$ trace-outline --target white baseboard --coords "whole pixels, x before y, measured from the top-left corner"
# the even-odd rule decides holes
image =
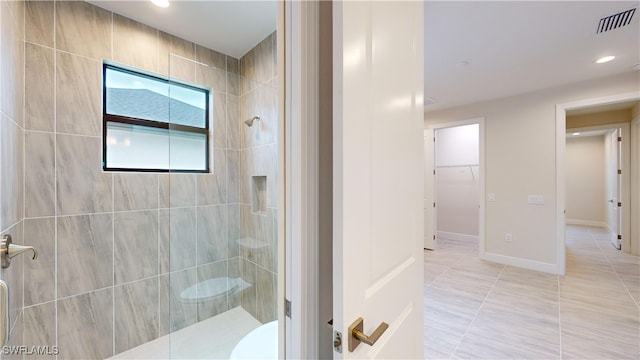
[[[588,220],[570,219],[566,219],[566,224],[571,225],[581,225],[585,226],[598,227],[608,229],[609,227],[607,223],[605,222],[596,221]]]
[[[437,231],[436,236],[439,239],[445,239],[464,242],[473,242],[477,243],[479,241],[479,237],[477,236],[465,234],[441,231]]]
[[[555,274],[560,274],[561,270],[557,264],[546,263],[540,262],[508,256],[492,253],[484,252],[480,252],[480,258],[484,260],[492,261],[503,264],[526,269],[548,273]]]

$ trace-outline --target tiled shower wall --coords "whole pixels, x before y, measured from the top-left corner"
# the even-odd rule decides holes
[[[0,5],[0,168],[0,231],[2,235],[10,234],[14,242],[23,243],[24,207],[23,193],[24,181],[24,138],[25,134],[24,111],[24,64],[25,60],[24,47],[24,3],[18,1],[14,2],[2,1]],[[2,270],[1,277],[7,284],[10,289],[9,306],[11,322],[10,329],[11,339],[8,345],[21,345],[21,337],[23,329],[23,314],[22,310],[23,296],[23,262],[27,259],[27,255],[14,258],[10,267]],[[2,356],[7,359],[12,356]]]
[[[241,157],[241,178],[238,202],[233,211],[241,216],[241,234],[239,242],[241,271],[244,279],[256,285],[242,294],[242,307],[263,323],[275,320],[277,316],[276,292],[277,276],[277,198],[277,142],[278,138],[277,95],[277,69],[276,32],[268,36],[240,59],[241,88],[240,105],[241,118],[244,120],[259,116],[260,120],[254,122],[251,128],[240,122],[240,138],[230,137],[230,147],[239,151],[229,150],[229,159]]]
[[[275,318],[275,180],[275,115],[265,111],[262,122],[249,129],[242,122],[240,103],[260,104],[260,87],[274,85],[259,77],[246,83],[240,80],[240,61],[81,1],[27,2],[24,8],[25,25],[8,15],[22,10],[19,5],[2,2],[2,67],[3,71],[2,174],[12,173],[11,181],[2,181],[3,230],[15,225],[14,240],[35,246],[41,255],[37,261],[27,261],[26,257],[15,258],[9,277],[16,276],[12,290],[21,297],[12,300],[15,323],[12,339],[14,344],[60,346],[59,358],[104,358],[240,305],[262,321]],[[101,170],[101,100],[103,59],[201,84],[213,89],[213,174],[174,174],[106,173]],[[223,276],[244,278],[253,285],[245,293],[232,295],[213,304],[199,305],[179,301],[180,292],[198,281]],[[266,175],[267,211],[253,213],[247,192],[248,174]],[[5,106],[5,74],[13,74],[15,84],[10,94],[25,94],[24,126],[20,114]],[[18,71],[5,70],[5,46],[15,46],[16,70],[24,60],[24,88]],[[267,250],[250,245],[254,239],[273,245]],[[259,63],[256,49],[252,60],[242,62],[249,72],[250,62]],[[17,42],[5,41],[5,34],[16,34]],[[24,177],[24,211],[22,206],[22,173]],[[23,99],[12,98],[20,109]],[[256,159],[265,160],[268,165],[257,165]],[[4,31],[10,21],[13,32]],[[19,272],[24,261],[24,280]],[[20,161],[24,142],[24,164]],[[275,97],[271,111],[275,112]]]

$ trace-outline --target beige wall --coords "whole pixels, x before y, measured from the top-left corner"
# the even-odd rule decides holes
[[[595,225],[606,225],[607,215],[605,180],[605,152],[604,137],[601,135],[581,137],[567,138],[566,147],[566,182],[567,186],[566,199],[566,220],[577,220],[585,222],[591,222]]]
[[[633,74],[625,74],[543,90],[521,95],[439,111],[425,113],[425,124],[434,124],[480,117],[486,118],[486,192],[496,193],[496,202],[486,202],[485,252],[510,257],[518,261],[542,263],[547,264],[546,269],[551,269],[557,262],[555,231],[557,226],[556,201],[556,121],[555,116],[557,104],[635,91],[640,87],[639,79]],[[527,205],[528,194],[539,194],[544,196],[544,205]],[[505,233],[513,233],[513,240],[510,244],[504,241]]]
[[[640,186],[636,185],[640,183],[640,101],[632,110],[631,135],[632,140],[631,143],[631,185],[631,231],[632,237],[631,241],[632,253],[636,255],[640,255]]]
[[[566,119],[566,128],[568,129],[586,127],[598,125],[616,124],[623,123],[628,123],[631,118],[631,109],[624,109],[620,110],[615,110],[590,114],[567,116]]]

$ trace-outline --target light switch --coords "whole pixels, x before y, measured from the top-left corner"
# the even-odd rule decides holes
[[[487,199],[489,200],[487,201],[492,201],[492,202],[496,201],[496,198],[495,193],[488,193]]]
[[[528,195],[528,204],[533,205],[543,205],[544,203],[544,199],[543,195]]]

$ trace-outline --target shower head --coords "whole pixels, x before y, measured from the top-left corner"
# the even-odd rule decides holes
[[[248,127],[252,127],[254,121],[258,121],[260,120],[260,116],[255,116],[252,118],[244,121],[244,122]]]

